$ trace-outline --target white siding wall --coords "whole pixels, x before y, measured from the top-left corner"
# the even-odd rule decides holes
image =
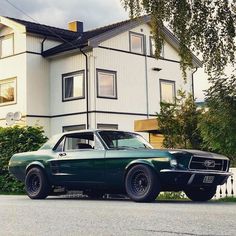
[[[43,43],[44,37],[42,36],[35,35],[31,34],[28,34],[27,37],[27,51],[35,52],[40,53],[41,53],[42,41]],[[46,39],[43,44],[44,46],[44,50],[46,50],[56,46],[62,43],[58,40]]]
[[[0,59],[0,80],[2,80],[12,78],[16,78],[16,88],[17,86],[16,95],[16,104],[4,106],[0,106],[0,125],[6,126],[5,125],[5,120],[3,120],[8,112],[13,112],[20,111],[24,116],[26,113],[26,63],[25,65],[26,58],[26,54],[21,54],[21,55]]]
[[[69,73],[82,70],[85,70],[85,60],[84,55],[78,54],[80,55],[73,55],[66,57],[54,59],[51,61],[50,72],[50,83],[51,81],[50,88],[50,95],[51,111],[51,115],[55,115],[69,113],[82,112],[86,111],[86,103],[85,99],[81,99],[72,101],[62,102],[62,74]]]

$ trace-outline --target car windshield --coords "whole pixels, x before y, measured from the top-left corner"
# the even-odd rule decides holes
[[[143,148],[148,149],[152,149],[152,147],[142,136],[135,133],[126,132],[120,131],[99,131],[99,134],[109,149],[139,149]]]

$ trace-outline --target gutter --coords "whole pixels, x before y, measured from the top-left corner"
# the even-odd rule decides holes
[[[81,49],[83,48],[79,48],[81,53],[85,56],[86,64],[86,71],[85,75],[86,85],[85,84],[86,90],[86,128],[88,129],[90,128],[89,121],[89,96],[88,81],[88,57],[86,53]]]
[[[194,74],[197,72],[198,68],[197,66],[194,71],[192,73],[192,92],[193,100],[195,100],[194,86]]]

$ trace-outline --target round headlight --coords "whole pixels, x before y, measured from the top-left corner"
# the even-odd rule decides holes
[[[177,165],[178,164],[176,159],[172,159],[170,160],[170,164],[172,167],[176,167]]]

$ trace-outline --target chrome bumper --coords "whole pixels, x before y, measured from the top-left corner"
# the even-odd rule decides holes
[[[219,175],[230,176],[234,174],[230,172],[218,171],[213,171],[207,170],[209,171],[193,170],[182,170],[168,169],[164,169],[159,172],[166,173],[183,173],[194,174],[211,175]]]

